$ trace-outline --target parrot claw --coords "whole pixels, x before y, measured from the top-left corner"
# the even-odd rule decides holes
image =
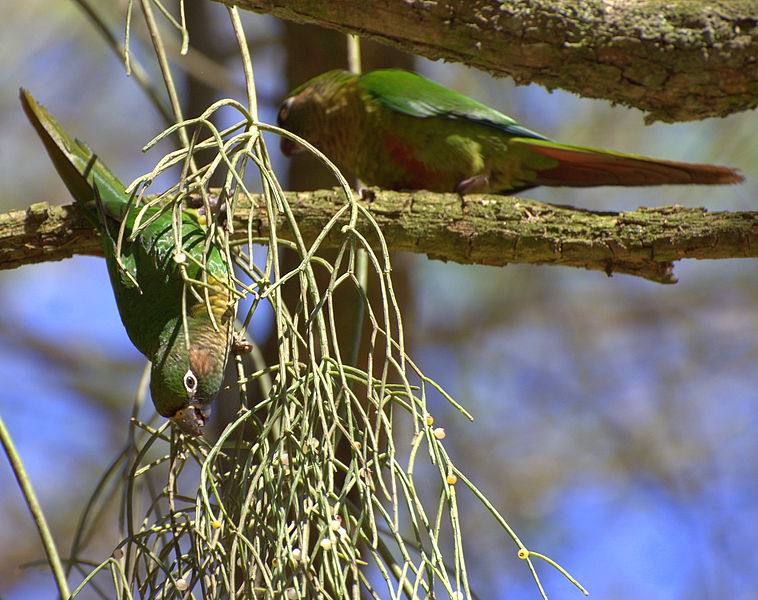
[[[232,338],[231,349],[232,353],[236,355],[240,355],[250,353],[252,350],[252,344],[249,343],[236,333]]]
[[[375,190],[370,188],[365,187],[361,187],[357,190],[361,200],[367,202],[371,202],[376,199],[376,194]]]
[[[485,175],[476,175],[458,182],[454,189],[456,193],[463,195],[470,193],[481,192],[483,193],[488,191],[489,187],[489,177]]]

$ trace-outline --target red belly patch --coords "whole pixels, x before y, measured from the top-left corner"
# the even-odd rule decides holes
[[[437,170],[432,169],[428,165],[417,158],[414,150],[414,146],[396,135],[384,134],[384,146],[392,162],[403,172],[396,175],[394,188],[421,189],[431,189],[438,180],[442,174]]]

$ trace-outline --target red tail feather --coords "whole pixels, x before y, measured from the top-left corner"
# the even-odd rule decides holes
[[[718,184],[739,183],[745,178],[731,168],[711,165],[685,163],[619,154],[597,150],[550,144],[534,143],[530,140],[518,140],[532,151],[559,161],[557,166],[539,171],[533,183],[537,185],[582,187],[615,185],[626,186],[641,186],[671,184]]]

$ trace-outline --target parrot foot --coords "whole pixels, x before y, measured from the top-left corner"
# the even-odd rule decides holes
[[[469,193],[484,192],[488,191],[489,187],[489,178],[485,175],[476,175],[461,181],[455,186],[454,191],[462,195]]]
[[[219,224],[223,224],[225,222],[227,215],[227,206],[226,202],[220,202],[219,196],[211,196],[209,199],[209,206],[211,214],[216,214]],[[202,199],[200,196],[190,196],[187,200],[188,207],[196,209],[198,216],[205,216],[206,212],[206,209]]]
[[[252,345],[243,338],[241,334],[235,332],[232,338],[231,347],[231,352],[235,355],[240,355],[250,353],[252,350]]]

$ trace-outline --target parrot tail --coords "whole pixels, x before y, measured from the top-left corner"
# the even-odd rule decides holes
[[[619,153],[597,149],[560,144],[547,141],[518,138],[511,141],[534,153],[557,161],[557,165],[542,169],[538,168],[536,177],[528,183],[535,185],[580,187],[601,186],[644,186],[670,184],[730,184],[744,181],[744,177],[731,168],[704,164],[685,163]]]
[[[24,111],[40,137],[56,169],[69,191],[77,202],[83,203],[90,210],[84,211],[96,224],[99,220],[94,212],[98,201],[95,192],[95,186],[104,204],[116,207],[124,205],[129,199],[124,186],[108,168],[86,144],[78,140],[74,140],[50,114],[45,108],[36,102],[30,93],[22,88],[20,92],[20,98]]]

